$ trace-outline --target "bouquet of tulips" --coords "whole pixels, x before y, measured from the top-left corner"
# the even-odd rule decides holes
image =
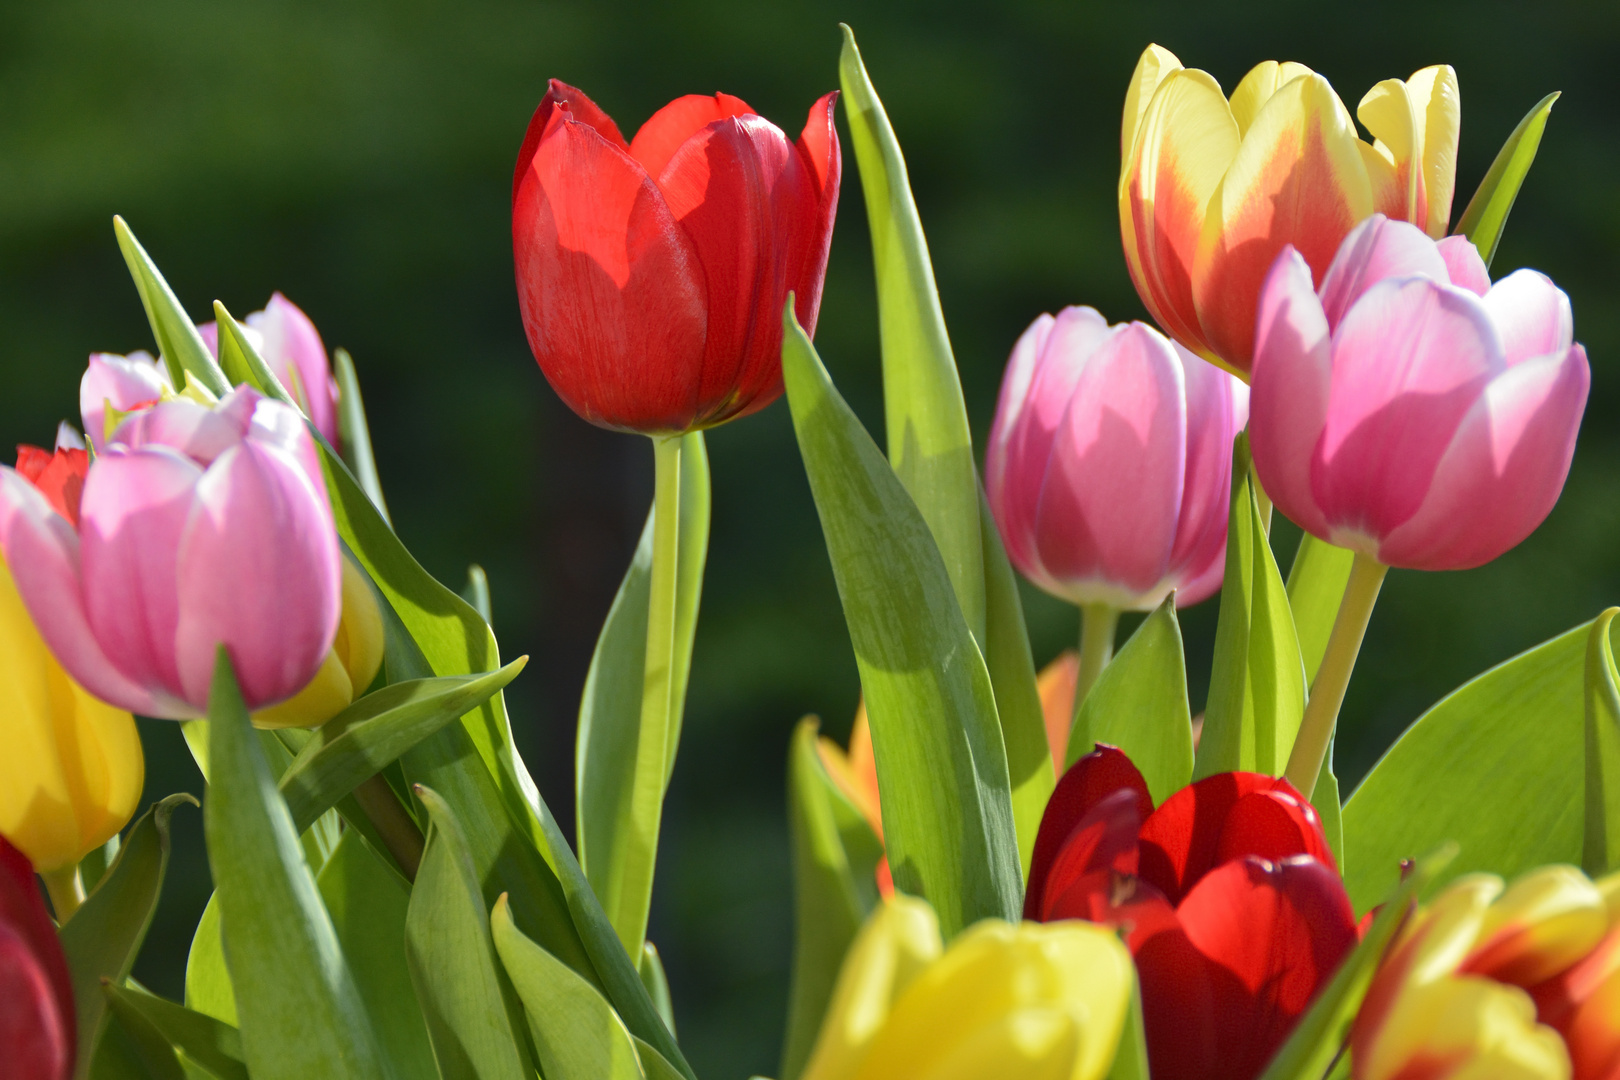
[[[657,490],[644,533],[600,637],[578,711],[576,841],[569,845],[513,746],[501,690],[524,666],[499,660],[481,572],[458,594],[427,575],[389,525],[353,362],[282,295],[240,322],[220,305],[198,326],[123,221],[114,222],[159,354],[90,357],[74,427],[0,471],[0,725],[0,1069],[7,1077],[178,1080],[692,1080],[648,918],[663,802],[679,742],[712,500],[703,431],[787,398],[859,668],[864,700],[847,748],[800,723],[785,768],[796,900],[795,957],[780,1080],[1620,1078],[1620,691],[1608,612],[1475,678],[1420,716],[1347,799],[1332,770],[1336,719],[1386,569],[1459,570],[1494,560],[1538,527],[1564,486],[1590,379],[1566,295],[1533,269],[1491,277],[1491,259],[1554,99],[1530,111],[1452,228],[1460,94],[1448,66],[1377,84],[1350,115],[1325,78],[1296,63],[1259,65],[1226,97],[1211,77],[1150,46],[1125,93],[1118,200],[1126,262],[1157,328],[1077,307],[1037,317],[1012,349],[981,472],[901,150],[847,28],[837,93],[819,99],[796,141],[728,94],[675,99],[629,139],[583,92],[553,80],[520,146],[511,201],[518,300],[531,349],[555,391],[586,420],[652,438]],[[189,949],[183,1003],[155,995],[129,976],[164,882],[170,817],[200,800],[176,793],[130,822],[143,783],[133,714],[179,721],[207,786],[200,801],[214,890]],[[840,99],[866,199],[881,319],[886,453],[845,405],[812,345],[841,176]],[[1080,648],[1036,673],[1014,572],[1080,608]],[[1176,611],[1220,594],[1210,694],[1194,716]],[[1305,530],[1285,577],[1269,537],[1277,513]],[[1147,612],[1116,652],[1117,620]]]

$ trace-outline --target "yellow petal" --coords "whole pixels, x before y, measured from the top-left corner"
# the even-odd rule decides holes
[[[59,743],[69,778],[79,777],[74,792],[80,831],[80,857],[105,844],[128,823],[137,808],[144,786],[144,757],[137,727],[131,714],[98,700],[69,678],[53,657],[49,666]]]
[[[1454,194],[1456,161],[1460,130],[1460,92],[1455,71],[1448,64],[1425,68],[1413,74],[1406,84],[1422,133],[1421,174],[1426,196],[1427,212],[1425,220],[1417,223],[1433,238],[1442,238],[1448,231]]]
[[[1265,61],[1250,70],[1240,82],[1231,96],[1230,107],[1241,134],[1247,132],[1260,108],[1280,88],[1296,78],[1313,74],[1311,69],[1295,62]]]
[[[1158,87],[1173,72],[1184,67],[1174,54],[1155,44],[1150,44],[1141,55],[1128,87],[1123,114],[1121,142],[1121,168],[1123,173],[1143,117]]]
[[[344,667],[351,685],[356,692],[363,692],[374,680],[381,666],[384,653],[384,630],[378,603],[363,571],[346,555],[342,559],[341,593],[342,613],[337,636],[333,647]]]
[[[335,651],[329,650],[313,680],[294,697],[251,714],[255,728],[319,727],[353,702],[354,692],[345,668]]]
[[[1361,1050],[1351,1066],[1356,1080],[1385,1080],[1397,1076],[1443,1076],[1450,1080],[1566,1080],[1570,1075],[1569,1057],[1559,1034],[1536,1022],[1535,1005],[1524,991],[1483,978],[1460,977],[1429,984],[1407,996],[1404,1009],[1390,1017],[1371,1053]]]
[[[1521,876],[1488,910],[1478,935],[1478,943],[1463,965],[1464,970],[1528,987],[1560,973],[1588,954],[1603,938],[1609,923],[1602,893],[1581,871],[1569,865],[1544,866]]]
[[[1421,156],[1421,131],[1407,84],[1400,79],[1388,79],[1376,84],[1364,97],[1357,108],[1357,117],[1375,138],[1376,156],[1388,163],[1395,190],[1376,194],[1373,202],[1380,211],[1393,218],[1422,223],[1426,217],[1421,168],[1417,161]]]

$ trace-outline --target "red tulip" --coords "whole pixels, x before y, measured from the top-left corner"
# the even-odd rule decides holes
[[[1058,783],[1037,833],[1024,917],[1041,921],[1077,918],[1123,927],[1140,973],[1149,1053],[1155,1080],[1247,1080],[1258,1075],[1358,937],[1352,910],[1314,808],[1286,781],[1263,774],[1235,772],[1210,776],[1175,793],[1155,811],[1141,774],[1121,751],[1103,745],[1077,762]]]
[[[0,836],[0,1067],[0,1074],[33,1080],[64,1080],[72,1074],[75,1052],[75,1014],[67,965],[54,928],[44,906],[31,864],[17,849]]]
[[[627,144],[613,121],[581,92],[554,79],[531,121],[517,161],[513,192],[513,240],[519,302],[530,346],[552,387],[576,413],[603,427],[666,435],[711,426],[764,407],[781,394],[781,311],[792,290],[797,318],[809,332],[815,327],[836,205],[841,157],[833,122],[834,92],[818,100],[796,145],[736,96],[683,96],[658,111]]]

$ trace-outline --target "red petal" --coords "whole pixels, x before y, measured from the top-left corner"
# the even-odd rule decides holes
[[[834,121],[834,112],[839,93],[835,90],[825,95],[812,106],[796,148],[810,179],[814,197],[806,206],[779,220],[779,227],[785,231],[788,267],[787,280],[795,295],[795,314],[806,333],[813,337],[816,324],[836,211],[841,175],[841,149]]]
[[[739,98],[722,93],[711,96],[687,95],[670,102],[645,122],[630,143],[629,151],[655,179],[660,177],[667,165],[684,143],[714,122],[728,118],[754,115],[754,110]]]
[[[0,931],[8,931],[16,940],[9,959],[0,955],[0,1051],[10,1054],[19,1044],[11,1040],[10,1022],[41,1023],[45,1028],[31,1033],[44,1042],[37,1048],[47,1052],[56,1046],[57,1055],[48,1052],[39,1060],[52,1060],[55,1055],[65,1062],[58,1072],[23,1073],[45,1077],[67,1076],[71,1072],[75,1034],[73,994],[68,969],[54,926],[45,907],[30,861],[4,838],[0,836]],[[8,1015],[21,985],[43,986],[51,1002],[36,1001],[32,1019]],[[23,963],[21,956],[27,956],[32,963]]]
[[[702,358],[706,323],[704,282],[695,251],[656,187],[637,162],[588,124],[565,119],[553,124],[535,152],[513,207],[513,245],[520,306],[532,351],[555,390],[582,417],[603,426],[651,433],[685,431],[693,419],[693,388]]]
[[[85,449],[63,448],[53,452],[21,443],[17,448],[17,471],[43,493],[54,509],[77,529],[80,517],[79,512],[82,492],[89,465],[88,453]]]
[[[1081,758],[1060,778],[1043,814],[1033,851],[1025,905],[1025,918],[1037,918],[1039,898],[1044,897],[1047,877],[1058,855],[1083,818],[1109,796],[1124,789],[1137,793],[1137,813],[1147,819],[1153,812],[1151,797],[1142,776],[1126,755],[1115,747],[1099,744],[1097,749]]]
[[[1239,799],[1228,813],[1218,846],[1216,861],[1222,863],[1250,855],[1273,861],[1297,855],[1309,855],[1337,873],[1337,867],[1314,806],[1290,790],[1274,789],[1269,791],[1251,793]]]
[[[1242,833],[1234,839],[1232,853],[1222,854],[1222,840],[1230,813],[1241,798],[1252,793],[1279,790],[1298,797],[1298,793],[1284,780],[1260,773],[1235,772],[1212,775],[1176,792],[1144,822],[1141,832],[1141,874],[1177,904],[1199,878],[1226,859],[1243,854],[1263,854],[1236,848]],[[1277,854],[1295,854],[1307,851],[1290,851]]]
[[[1026,916],[1032,909],[1040,922],[1077,917],[1101,921],[1096,916],[1073,908],[1080,901],[1072,899],[1066,901],[1072,908],[1065,913],[1056,913],[1055,902],[1068,894],[1074,884],[1082,878],[1096,878],[1100,873],[1105,881],[1111,875],[1126,875],[1134,878],[1137,867],[1137,833],[1141,820],[1137,792],[1122,788],[1110,795],[1092,809],[1076,826],[1051,863],[1040,896],[1026,895]]]
[[[532,117],[519,153],[514,173],[513,200],[515,205],[522,180],[528,171],[533,157],[552,120],[560,113],[569,118],[586,124],[598,131],[607,141],[621,149],[629,149],[613,120],[582,92],[556,79],[551,79],[546,93]]]

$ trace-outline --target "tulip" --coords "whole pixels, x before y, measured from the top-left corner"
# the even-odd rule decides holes
[[[227,646],[248,708],[260,709],[291,697],[315,677],[335,639],[340,607],[340,559],[334,524],[312,439],[297,411],[240,386],[213,406],[177,397],[136,412],[119,422],[86,474],[76,513],[63,513],[16,471],[0,468],[0,544],[17,588],[42,637],[70,676],[94,696],[123,709],[154,717],[189,718],[205,713],[217,646]]]
[[[816,102],[797,144],[730,94],[682,97],[659,110],[627,144],[612,120],[581,92],[554,79],[532,118],[518,158],[513,185],[513,243],[520,308],[531,349],[556,393],[580,416],[603,427],[664,435],[709,427],[765,407],[781,394],[781,312],[791,291],[800,324],[814,332],[838,193],[840,150],[833,123],[834,93]]]
[[[829,776],[842,795],[859,811],[880,843],[884,840],[882,813],[874,751],[865,707],[863,700],[858,707],[848,742],[847,751],[825,736],[818,737],[817,746],[818,755]],[[885,854],[875,868],[876,883],[881,896],[890,897],[895,893],[890,865]]]
[[[33,870],[25,856],[0,836],[0,1061],[5,1067],[5,1075],[30,1080],[65,1080],[72,1075],[75,1055],[76,1024],[72,990],[66,961],[35,881]]]
[[[1570,1056],[1575,1080],[1611,1080],[1620,1074],[1620,872],[1596,883],[1605,903],[1606,931],[1596,946],[1580,960],[1562,972],[1530,989],[1540,1021],[1554,1028],[1562,1036]]]
[[[1223,575],[1233,440],[1247,417],[1247,387],[1140,322],[1110,326],[1090,307],[1067,307],[1056,317],[1039,315],[1016,344],[1008,363],[986,454],[986,496],[1013,565],[1044,590],[1081,607],[1085,615],[1076,699],[1083,699],[1110,654],[1119,610],[1152,610],[1174,589],[1178,604],[1196,603],[1218,590]]]
[[[174,388],[164,367],[148,353],[140,351],[127,356],[101,353],[91,354],[80,385],[80,409],[86,436],[98,454],[106,449],[107,437],[125,414],[155,405],[164,398],[174,396]]]
[[[1140,974],[1148,1049],[1154,1080],[1245,1080],[1257,1076],[1358,938],[1352,910],[1315,811],[1286,781],[1258,773],[1218,773],[1182,789],[1154,810],[1145,782],[1124,753],[1103,745],[1077,762],[1058,783],[1038,830],[1026,896],[1025,918],[1042,920],[1085,919],[1122,928]]]
[[[1116,936],[1105,928],[1072,922],[1046,926],[987,920],[969,928],[945,950],[932,911],[924,901],[900,895],[884,903],[874,912],[848,952],[803,1080],[872,1080],[903,1076],[913,1080],[1016,1080],[1039,1077],[1054,1080],[1098,1080],[1107,1074],[1120,1040],[1133,981],[1130,956]]]
[[[268,366],[323,437],[334,447],[340,444],[337,417],[338,386],[331,372],[327,351],[313,323],[305,313],[280,293],[275,292],[262,311],[250,313],[244,320],[246,334]],[[214,321],[198,326],[198,331],[213,354],[218,358],[218,326]]]
[[[1256,474],[1278,509],[1312,535],[1359,554],[1345,602],[1317,679],[1288,774],[1304,792],[1312,786],[1385,566],[1461,570],[1491,561],[1524,539],[1550,512],[1566,478],[1590,379],[1585,350],[1575,341],[1568,297],[1541,273],[1521,269],[1492,285],[1477,252],[1464,237],[1434,242],[1415,226],[1376,214],[1348,234],[1317,289],[1304,256],[1289,246],[1279,255],[1262,288],[1254,362],[1250,442]]]
[[[363,571],[346,555],[342,558],[341,614],[334,642],[313,680],[291,699],[252,714],[253,725],[266,729],[289,727],[320,727],[363,695],[376,677],[384,657],[384,629],[379,606]]]
[[[1184,68],[1174,55],[1153,44],[1142,55],[1127,94],[1122,129],[1122,167],[1118,191],[1122,237],[1129,270],[1142,300],[1161,327],[1185,347],[1242,375],[1250,370],[1254,351],[1257,299],[1268,268],[1286,244],[1298,249],[1318,281],[1350,229],[1375,211],[1412,223],[1435,238],[1444,235],[1449,221],[1460,119],[1457,79],[1449,65],[1421,69],[1408,80],[1381,81],[1362,99],[1356,114],[1376,139],[1371,145],[1359,139],[1349,113],[1324,77],[1297,63],[1262,62],[1244,77],[1228,102],[1215,80],[1203,71]]]

